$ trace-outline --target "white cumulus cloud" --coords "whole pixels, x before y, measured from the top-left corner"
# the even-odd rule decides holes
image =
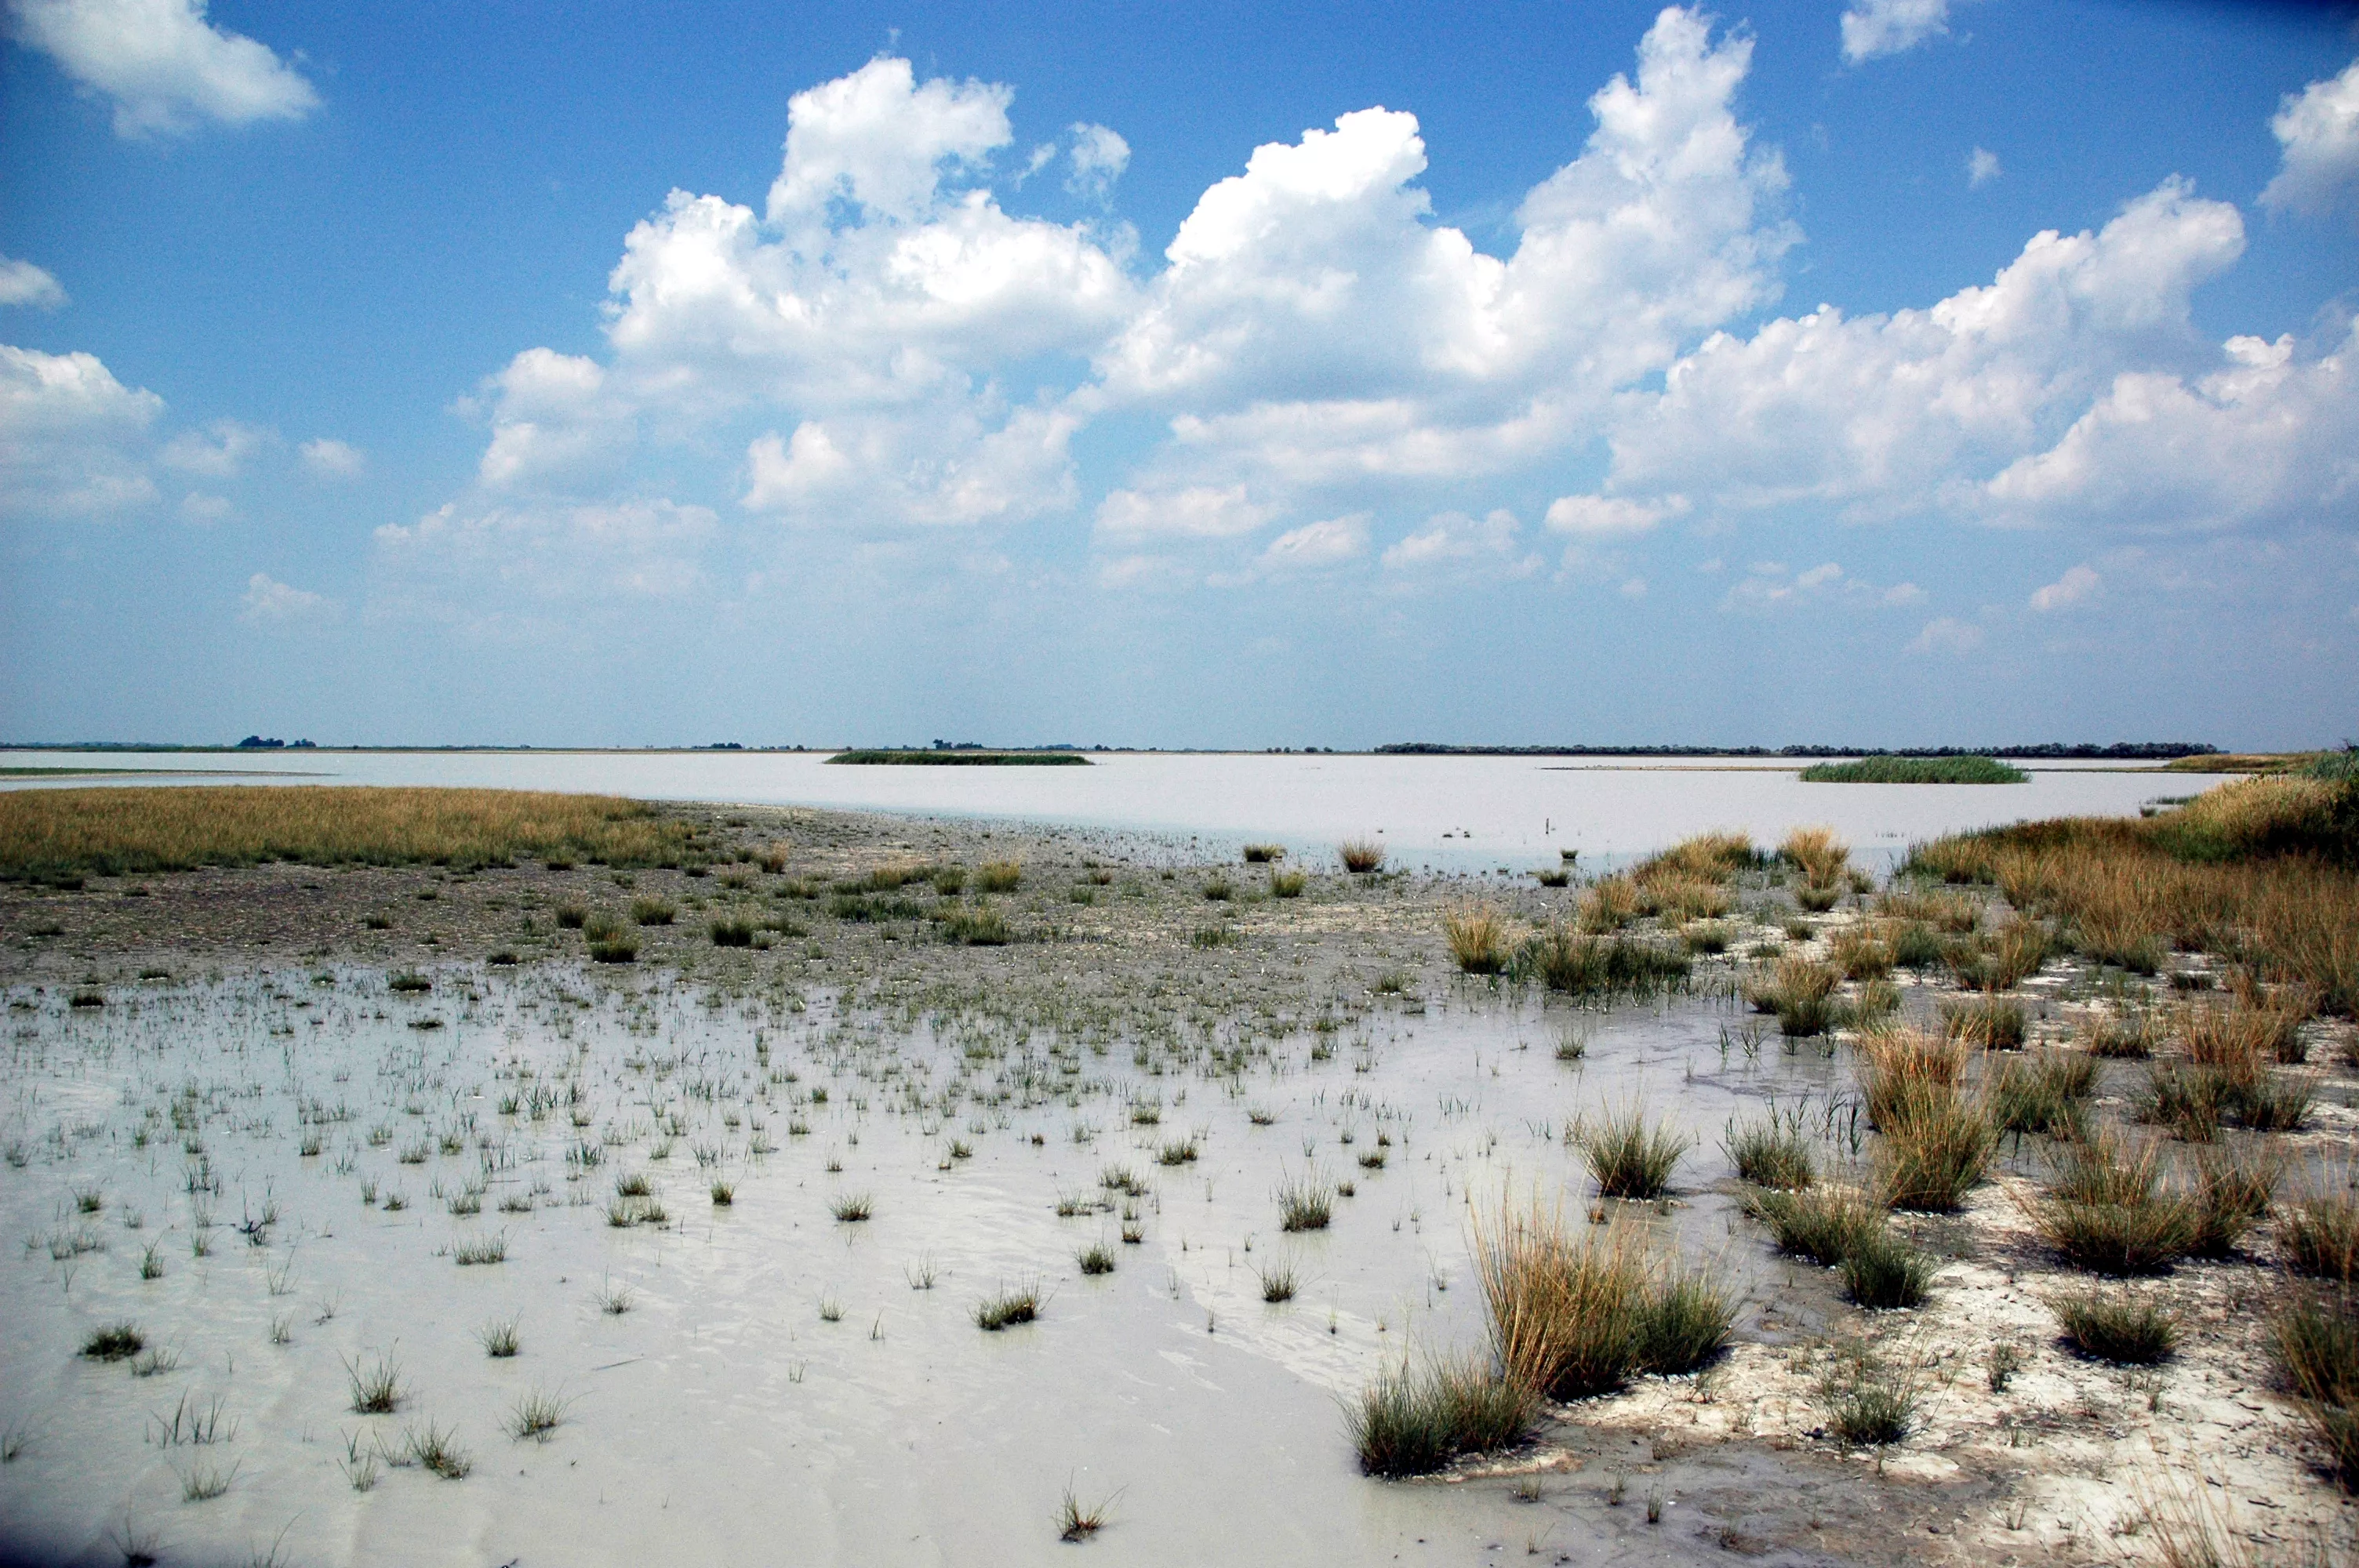
[[[80,351],[57,355],[0,343],[0,515],[37,518],[108,514],[154,502],[158,492],[146,470],[149,428],[165,406],[153,392],[125,387],[96,356]]]
[[[302,443],[299,449],[301,460],[307,470],[318,476],[333,479],[357,478],[366,468],[365,455],[352,444],[333,438],[319,438]]]
[[[1364,513],[1338,518],[1317,521],[1286,532],[1275,538],[1261,555],[1261,565],[1270,570],[1299,570],[1330,567],[1357,558],[1365,553],[1368,542],[1368,518]]]
[[[1250,501],[1245,485],[1219,489],[1202,486],[1158,493],[1123,489],[1111,492],[1097,508],[1096,527],[1114,535],[1159,535],[1200,538],[1230,537],[1254,532],[1277,515],[1271,507]]]
[[[1984,634],[1979,626],[1945,615],[1929,622],[1908,645],[1909,651],[1917,654],[1962,655],[1982,645]]]
[[[2036,590],[2029,598],[2030,608],[2044,613],[2056,611],[2082,602],[2095,593],[2101,585],[2100,574],[2085,564],[2071,567],[2058,580]]]
[[[16,36],[26,46],[50,56],[78,86],[112,100],[115,132],[125,137],[184,132],[204,119],[234,125],[259,121],[300,119],[319,105],[318,94],[308,81],[264,43],[210,24],[203,0],[9,0]]]
[[[332,613],[335,606],[326,596],[278,581],[261,572],[252,574],[241,602],[240,618],[251,624],[278,624],[320,619]]]
[[[214,421],[202,430],[186,430],[174,437],[163,448],[159,457],[167,466],[187,474],[212,479],[231,479],[240,474],[246,460],[271,438],[266,432],[226,418]]]
[[[2299,94],[2287,94],[2270,126],[2282,149],[2282,167],[2258,198],[2264,206],[2304,211],[2321,211],[2346,198],[2359,182],[2359,59],[2337,76],[2308,84]]]
[[[66,293],[52,275],[33,263],[0,255],[0,307],[23,307],[53,310],[68,303]]]
[[[1707,522],[1801,503],[1863,522],[1931,511],[1994,521],[2034,522],[2044,506],[2092,505],[2105,491],[2095,468],[2060,459],[1996,481],[2012,464],[2038,458],[2108,394],[2144,388],[2150,402],[2203,401],[2212,411],[2283,409],[2299,384],[2314,406],[2272,443],[2307,452],[2353,396],[2338,358],[2308,370],[2253,367],[2190,387],[2158,366],[2199,365],[2211,354],[2189,323],[2192,289],[2230,266],[2244,250],[2244,224],[2233,205],[2201,199],[2175,179],[2133,201],[2097,233],[2040,233],[1988,285],[1966,288],[1929,308],[1853,318],[1828,305],[1804,317],[1770,319],[1745,338],[1717,332],[1669,367],[1661,391],[1623,394],[1610,421],[1607,491],[1635,503],[1685,498]],[[2288,458],[2289,489],[2326,475]],[[2137,376],[2157,374],[2180,391],[2169,397]],[[2133,485],[2136,477],[2105,469],[2109,483]],[[2224,478],[2205,484],[2202,494],[2218,497]]]
[[[1081,122],[1069,128],[1073,140],[1070,154],[1071,169],[1065,183],[1068,191],[1103,205],[1110,200],[1113,186],[1128,166],[1131,150],[1125,139],[1107,126]]]
[[[1857,0],[1840,17],[1843,58],[1852,64],[1907,51],[1948,30],[1949,0]]]

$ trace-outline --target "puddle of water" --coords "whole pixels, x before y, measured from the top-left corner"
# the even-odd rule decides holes
[[[1825,1093],[1843,1076],[1816,1047],[1721,1050],[1746,1020],[1712,1001],[1579,1015],[1505,1002],[1476,988],[1273,1039],[1179,1024],[1149,1043],[1031,1035],[973,1013],[888,1021],[783,991],[723,996],[673,980],[636,990],[567,971],[443,971],[427,996],[390,994],[382,973],[350,970],[117,991],[104,1009],[69,1011],[61,995],[14,997],[0,1220],[33,1243],[5,1269],[0,1422],[32,1441],[0,1475],[0,1518],[28,1551],[107,1561],[106,1530],[156,1531],[172,1554],[244,1554],[286,1530],[299,1561],[749,1561],[858,1563],[1058,1560],[1053,1521],[1062,1492],[1117,1499],[1093,1551],[1127,1563],[1364,1563],[1408,1549],[1494,1548],[1529,1525],[1496,1490],[1376,1485],[1355,1474],[1340,1404],[1400,1357],[1482,1343],[1467,1206],[1535,1189],[1586,1203],[1568,1119],[1638,1101],[1697,1140],[1662,1233],[1758,1292],[1791,1271],[1736,1238],[1718,1140],[1732,1111]],[[431,1424],[455,1428],[474,1471],[457,1483],[386,1465],[364,1494],[339,1463]],[[74,1354],[92,1328],[127,1318],[179,1364],[147,1378]],[[1300,1176],[1353,1185],[1324,1232],[1282,1234],[1273,1192]],[[353,1414],[347,1367],[394,1360],[408,1397],[393,1417]],[[1038,1323],[985,1334],[972,1314],[986,1294],[1036,1282],[1045,1298]],[[236,1431],[211,1448],[157,1441],[182,1395]],[[566,1420],[545,1444],[501,1429],[534,1390],[565,1400]],[[667,1224],[610,1225],[619,1176],[645,1174]],[[183,1482],[202,1465],[235,1470],[225,1496],[187,1503]],[[522,1354],[488,1358],[479,1331],[515,1319]],[[504,1237],[505,1261],[461,1267],[455,1248]],[[1578,1563],[1614,1554],[1557,1531],[1549,1553]],[[1099,1241],[1116,1256],[1111,1275],[1084,1277],[1075,1254]],[[872,1218],[839,1224],[830,1207],[850,1193],[872,1198]],[[1295,1298],[1265,1303],[1263,1271],[1292,1271]],[[1586,1054],[1560,1063],[1556,1044],[1576,1024]],[[1104,1185],[1113,1166],[1138,1177],[1135,1199]],[[261,1246],[238,1228],[276,1204]],[[140,1278],[152,1242],[163,1276]]]

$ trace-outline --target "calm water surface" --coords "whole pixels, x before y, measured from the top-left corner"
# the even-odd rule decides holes
[[[816,806],[1073,825],[1204,841],[1209,849],[1258,839],[1283,843],[1297,856],[1324,857],[1345,837],[1381,837],[1397,863],[1458,871],[1525,870],[1576,849],[1585,867],[1647,851],[1707,828],[1735,828],[1771,843],[1798,825],[1831,824],[1868,859],[1894,857],[1912,841],[1946,831],[2060,815],[2127,816],[2160,794],[2190,794],[2212,781],[2127,765],[2045,765],[2022,786],[1802,784],[1793,767],[1749,760],[1103,753],[1086,767],[827,766],[823,754],[633,752],[308,752],[250,754],[10,752],[7,766],[168,768],[321,784],[458,785],[610,792],[640,798]],[[184,775],[124,782],[185,783]]]

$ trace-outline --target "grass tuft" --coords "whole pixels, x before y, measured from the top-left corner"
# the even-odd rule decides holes
[[[1695,1144],[1693,1139],[1672,1131],[1667,1124],[1648,1125],[1642,1107],[1635,1103],[1620,1113],[1609,1113],[1594,1127],[1579,1122],[1569,1137],[1580,1149],[1603,1196],[1649,1201],[1665,1194],[1680,1158]]]
[[[1446,912],[1442,918],[1442,928],[1451,956],[1462,972],[1476,975],[1496,975],[1506,968],[1510,955],[1506,921],[1496,908],[1483,904],[1469,904]]]
[[[1037,1320],[1042,1303],[1038,1286],[1032,1284],[999,1292],[978,1303],[973,1314],[977,1325],[987,1332],[998,1332],[1010,1325],[1031,1323]]]
[[[2168,1359],[2177,1346],[2179,1327],[2177,1316],[2153,1303],[2092,1289],[2049,1296],[2046,1301],[2068,1341],[2083,1355],[2120,1364],[2147,1366]]]
[[[1480,1454],[1513,1446],[1529,1431],[1538,1401],[1527,1387],[1473,1358],[1437,1361],[1419,1370],[1405,1366],[1381,1378],[1346,1411],[1350,1434],[1363,1473],[1391,1478],[1433,1474],[1462,1454]]]

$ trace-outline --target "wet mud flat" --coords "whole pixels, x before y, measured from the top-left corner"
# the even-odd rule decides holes
[[[2188,1325],[2169,1364],[2129,1372],[2064,1348],[2043,1299],[2066,1278],[2023,1217],[2039,1153],[2018,1143],[1958,1216],[1908,1222],[1940,1261],[1924,1306],[1874,1314],[1844,1302],[1830,1272],[1769,1249],[1721,1144],[1731,1124],[1782,1107],[1836,1160],[1858,1153],[1848,1041],[1780,1038],[1736,994],[1749,950],[1823,948],[1854,914],[1797,919],[1764,882],[1727,915],[1730,952],[1655,1002],[1587,1007],[1453,971],[1437,925],[1474,893],[1538,922],[1579,892],[1314,871],[1296,897],[1270,897],[1267,867],[1201,862],[1185,843],[752,809],[708,814],[718,857],[687,871],[254,868],[0,894],[10,1031],[0,1215],[27,1245],[0,1269],[12,1334],[0,1355],[0,1519],[25,1561],[834,1561],[1438,1562],[2066,1563],[2139,1560],[2156,1476],[2206,1476],[2256,1540],[2349,1519],[2251,1325],[2278,1278],[2267,1237],[2158,1282]],[[1536,1192],[1647,1226],[1655,1245],[1723,1271],[1742,1298],[1733,1346],[1704,1370],[1548,1410],[1531,1444],[1410,1483],[1358,1475],[1343,1409],[1390,1367],[1487,1340],[1468,1235],[1483,1209]],[[1568,1132],[1577,1119],[1633,1105],[1691,1141],[1663,1202],[1603,1205]],[[1903,1443],[1847,1453],[1826,1433],[1826,1372],[1864,1346],[1914,1370],[1920,1414]],[[2312,1022],[2321,1089],[2296,1157],[2332,1162],[2352,1141],[2347,1029]],[[2060,962],[2024,983],[2036,1033],[2062,1033],[2114,1004]],[[625,919],[638,900],[669,904],[625,964],[591,962],[564,907]],[[986,903],[1009,927],[1004,946],[946,941],[942,909]],[[1329,1198],[1325,1225],[1288,1231],[1277,1195],[1310,1183]],[[1903,1012],[1933,1019],[1944,983],[1903,977]],[[2136,1065],[2107,1062],[2094,1104],[2118,1115]],[[1078,1546],[1059,1541],[1067,1497],[1105,1523]],[[142,1341],[116,1360],[82,1353],[116,1325]],[[979,894],[981,867],[1016,862],[1016,886]],[[763,946],[714,946],[712,924],[747,925]],[[1030,1296],[1032,1314],[987,1329],[984,1309]],[[893,874],[962,868],[956,892]],[[2002,1390],[1987,1369],[2002,1342],[2021,1358]],[[369,1411],[366,1384],[391,1372],[390,1408]]]

